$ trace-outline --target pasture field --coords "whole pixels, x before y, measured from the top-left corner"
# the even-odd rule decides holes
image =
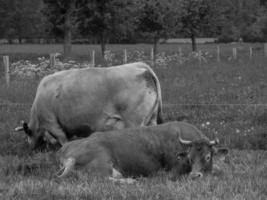
[[[35,95],[38,80],[24,80],[12,78],[10,88],[5,87],[3,77],[0,82],[0,199],[267,199],[267,102],[267,58],[263,58],[263,44],[238,44],[238,60],[231,59],[232,47],[237,44],[221,45],[221,62],[216,62],[216,45],[210,44],[207,45],[200,45],[200,49],[213,55],[200,64],[197,60],[191,60],[182,64],[171,61],[163,65],[155,65],[154,69],[159,78],[161,83],[164,107],[163,116],[166,121],[173,120],[186,120],[194,124],[211,138],[218,137],[222,146],[230,147],[230,154],[225,161],[218,161],[222,171],[214,176],[208,176],[201,180],[193,181],[186,178],[176,181],[172,181],[167,178],[169,174],[163,173],[159,174],[152,178],[141,179],[136,183],[131,185],[117,184],[104,180],[94,178],[84,172],[75,172],[69,177],[62,180],[55,179],[53,175],[59,167],[53,160],[50,153],[30,153],[26,141],[26,136],[13,131],[21,119],[28,120],[30,107]],[[50,53],[63,51],[60,45],[1,45],[0,50],[0,55],[10,55],[11,63],[20,59],[36,61],[38,56],[46,56]],[[108,48],[115,52],[117,60],[121,60],[122,51],[125,47],[129,51],[142,50],[149,56],[150,45],[109,45]],[[86,45],[74,45],[73,50],[75,54],[73,58],[82,62],[88,59],[90,51],[94,49],[99,53],[99,47]],[[179,45],[161,45],[159,51],[171,54],[178,49]],[[249,59],[248,46],[252,46],[254,51],[252,59]],[[190,45],[181,45],[185,55],[190,49]],[[101,62],[97,56],[96,63]]]

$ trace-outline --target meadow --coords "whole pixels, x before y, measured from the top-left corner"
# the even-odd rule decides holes
[[[21,119],[28,120],[30,107],[35,95],[38,80],[12,78],[11,85],[7,88],[2,77],[0,81],[0,181],[0,199],[267,199],[267,193],[267,104],[267,59],[263,54],[263,44],[220,44],[221,50],[221,61],[217,63],[216,54],[217,45],[212,44],[200,45],[199,49],[206,54],[206,62],[193,59],[180,63],[175,60],[165,58],[182,48],[184,56],[188,55],[190,51],[190,45],[165,44],[159,46],[159,58],[160,62],[153,67],[161,82],[164,107],[163,114],[165,121],[174,120],[185,120],[196,125],[207,135],[211,138],[218,137],[221,145],[230,148],[230,154],[225,161],[217,160],[222,169],[221,173],[206,177],[201,180],[193,181],[183,177],[177,181],[170,181],[167,173],[161,173],[151,178],[141,179],[136,183],[131,185],[117,184],[79,172],[74,173],[69,177],[58,181],[53,175],[59,167],[52,161],[50,153],[31,153],[28,148],[25,135],[13,131]],[[46,56],[53,52],[62,52],[62,47],[58,45],[0,45],[0,56],[9,54],[11,63],[22,59],[38,62],[37,57]],[[143,51],[144,57],[149,57],[150,45],[140,44],[138,45],[109,45],[108,47],[114,54],[111,61],[115,64],[122,62],[122,53],[125,48],[130,52],[137,51]],[[96,50],[96,64],[105,65],[101,59],[99,46],[91,45],[73,45],[73,59],[82,62],[90,61],[90,53],[92,49]],[[236,61],[232,56],[232,47],[238,47],[238,53]],[[249,58],[249,47],[253,47],[253,57]],[[133,61],[130,56],[129,62]]]

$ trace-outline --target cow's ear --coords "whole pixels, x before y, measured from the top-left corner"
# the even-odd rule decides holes
[[[32,132],[29,128],[27,123],[23,121],[22,122],[22,126],[24,131],[28,136],[32,136]]]
[[[188,156],[188,152],[184,151],[182,152],[178,152],[177,154],[177,158],[184,158]]]

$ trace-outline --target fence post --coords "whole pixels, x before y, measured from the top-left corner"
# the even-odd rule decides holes
[[[237,48],[233,48],[233,59],[236,60],[237,58]]]
[[[253,51],[251,46],[249,49],[249,58],[252,59]]]
[[[127,62],[127,51],[128,50],[124,49],[123,58],[123,63],[126,64]]]
[[[56,56],[56,54],[55,53],[51,53],[50,56],[50,67],[53,68],[55,67],[55,64],[56,60],[55,62]]]
[[[220,58],[220,46],[218,44],[217,49],[217,60],[219,63],[221,59]]]
[[[180,59],[182,56],[182,48],[180,47],[178,49]]]
[[[151,48],[151,56],[150,54],[151,58],[152,65],[153,67],[155,63],[154,60],[155,62],[154,54],[154,50],[155,49]]]
[[[202,53],[200,49],[198,52],[199,65],[200,64],[201,66],[202,60]]]
[[[267,57],[267,43],[264,43],[264,56]]]
[[[9,63],[10,65],[9,60],[9,56],[3,56],[3,61],[5,69],[5,76],[7,87],[11,86],[10,85],[10,76]]]
[[[92,67],[95,67],[95,50],[92,50],[91,57],[91,63]]]

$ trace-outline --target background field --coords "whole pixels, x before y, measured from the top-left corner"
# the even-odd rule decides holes
[[[2,44],[0,47],[0,55],[11,55],[14,62],[20,59],[36,60],[37,56],[49,56],[50,53],[63,53],[63,46],[60,44],[49,44],[45,45],[33,44],[25,44],[21,45],[17,44],[8,45]],[[254,55],[263,57],[264,51],[264,44],[260,43],[234,43],[230,44],[199,44],[198,49],[212,54],[214,59],[215,59],[217,51],[217,46],[220,45],[221,55],[222,59],[227,60],[232,56],[232,48],[237,46],[238,50],[238,56],[242,56],[239,58],[248,57],[249,55],[249,47],[252,47]],[[100,45],[72,44],[73,56],[74,59],[83,61],[91,59],[91,51],[94,50],[96,51],[96,63],[102,62],[101,54]],[[126,49],[130,52],[137,51],[144,51],[146,55],[150,54],[151,48],[152,46],[149,44],[110,44],[106,47],[117,54],[115,55],[122,61],[123,50]],[[191,48],[190,44],[161,44],[158,48],[158,52],[164,52],[167,54],[171,54],[178,51],[180,47],[183,53],[187,54],[191,52]]]
[[[228,146],[231,150],[230,155],[225,162],[220,163],[223,173],[208,177],[203,180],[197,181],[192,181],[185,178],[176,182],[169,181],[165,175],[160,174],[153,178],[141,180],[135,185],[119,185],[93,178],[82,173],[76,173],[72,176],[63,180],[57,180],[52,177],[58,167],[50,159],[46,153],[30,154],[26,142],[26,137],[22,134],[14,133],[14,129],[21,119],[28,119],[31,104],[35,95],[38,80],[30,80],[12,79],[10,88],[6,88],[3,77],[0,83],[0,149],[1,163],[0,198],[27,199],[83,199],[87,198],[98,199],[245,199],[266,199],[267,171],[267,84],[267,58],[263,57],[263,44],[237,44],[221,45],[221,62],[216,62],[216,45],[210,44],[198,47],[204,52],[208,52],[207,62],[199,63],[198,59],[192,59],[182,64],[170,61],[163,65],[153,66],[161,82],[164,106],[164,120],[186,120],[196,125],[211,138],[218,137],[222,146]],[[62,51],[61,45],[1,45],[0,50],[0,55],[9,55],[12,62],[22,59],[27,59],[37,63],[37,56],[48,56],[49,53]],[[73,49],[74,53],[73,59],[83,62],[90,59],[90,53],[92,49],[96,49],[96,64],[103,64],[98,47],[90,45],[74,45]],[[143,50],[148,57],[150,50],[150,45],[111,45],[107,47],[115,54],[114,63],[122,62],[122,51],[126,48],[129,52]],[[171,55],[181,47],[185,56],[190,53],[190,45],[161,45],[159,51]],[[232,54],[232,47],[238,47],[238,59],[233,61]],[[253,47],[253,57],[249,58],[249,46]]]

